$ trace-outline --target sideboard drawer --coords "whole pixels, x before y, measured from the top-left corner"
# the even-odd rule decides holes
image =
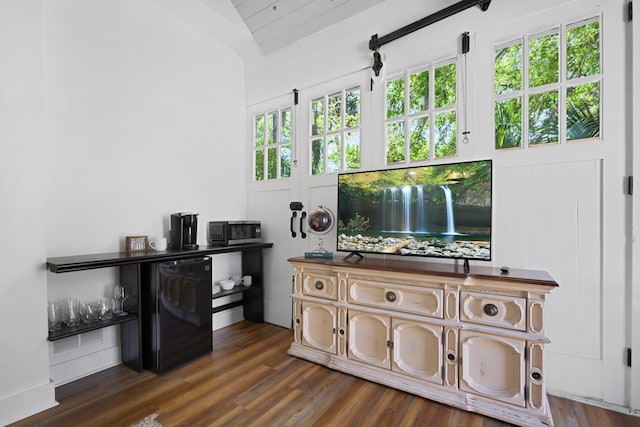
[[[352,303],[401,311],[434,317],[443,318],[443,290],[438,288],[404,285],[354,278],[348,280],[348,302]]]
[[[337,300],[337,285],[338,281],[337,276],[333,275],[322,274],[321,272],[309,271],[304,273],[303,277],[302,290],[303,294],[333,300]]]
[[[467,321],[491,326],[495,326],[522,331],[526,330],[526,298],[511,296],[462,291],[460,299],[460,316],[462,321]]]

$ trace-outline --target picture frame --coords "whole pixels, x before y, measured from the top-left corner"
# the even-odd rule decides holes
[[[144,252],[148,251],[149,246],[148,245],[148,236],[126,236],[125,249],[126,253],[130,254],[131,253],[135,253]]]

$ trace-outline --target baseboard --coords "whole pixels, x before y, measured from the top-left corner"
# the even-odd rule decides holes
[[[640,418],[640,414],[630,410],[628,407],[617,405],[605,402],[601,400],[587,397],[573,395],[559,391],[547,389],[547,394],[553,396],[570,400],[589,405],[621,413],[635,416]]]
[[[57,386],[63,385],[76,380],[109,368],[117,365],[121,363],[120,351],[120,347],[112,347],[69,360],[50,366],[50,375],[53,383]]]
[[[55,406],[59,404],[55,400],[55,388],[53,383],[49,382],[14,395],[8,396],[0,399],[0,426],[7,425],[25,418]]]
[[[243,313],[243,306],[232,308],[212,315],[212,330],[217,330],[238,322],[244,320]]]

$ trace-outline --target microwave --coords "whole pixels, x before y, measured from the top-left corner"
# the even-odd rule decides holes
[[[248,220],[244,221],[210,221],[208,224],[208,240],[210,245],[219,246],[227,246],[251,243],[257,243],[262,241],[261,236],[261,225],[259,221],[253,221]]]

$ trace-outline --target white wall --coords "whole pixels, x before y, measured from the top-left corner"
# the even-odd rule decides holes
[[[119,251],[126,235],[168,236],[168,218],[172,212],[191,211],[200,213],[199,242],[204,245],[207,220],[244,217],[246,210],[246,174],[244,66],[238,55],[201,26],[189,25],[188,14],[197,14],[202,22],[214,11],[196,0],[180,1],[187,13],[181,17],[170,12],[168,2],[147,0],[40,1],[18,0],[0,2],[0,148],[2,215],[1,223],[3,272],[0,303],[0,327],[3,349],[0,356],[0,425],[55,403],[49,381],[46,300],[72,296],[84,299],[100,297],[117,279],[117,269],[65,274],[44,273],[46,257]],[[86,371],[101,369],[114,361],[95,351]],[[116,354],[117,335],[106,331],[101,353]],[[30,396],[46,384],[47,395]],[[83,374],[70,369],[71,375]]]
[[[2,213],[0,217],[0,257],[2,268],[0,283],[0,340],[2,347],[0,354],[0,425],[17,418],[54,405],[54,389],[49,383],[47,354],[46,281],[44,262],[46,257],[44,185],[44,157],[42,90],[42,41],[40,0],[11,0],[0,2],[0,115],[0,196]]]
[[[545,372],[548,390],[554,393],[622,407],[628,406],[629,396],[625,394],[627,377],[624,362],[627,331],[632,327],[626,320],[625,298],[630,289],[626,251],[628,206],[622,187],[628,171],[626,137],[628,122],[625,82],[628,78],[625,1],[559,1],[493,0],[487,13],[474,8],[381,47],[386,76],[439,58],[451,43],[457,43],[462,32],[469,31],[472,37],[472,49],[469,60],[470,82],[470,144],[459,144],[458,160],[493,157],[496,181],[494,187],[494,265],[547,270],[561,285],[549,295],[547,307],[547,334],[553,343],[548,346]],[[603,105],[602,140],[500,152],[493,150],[493,64],[494,44],[602,13],[603,63]],[[306,95],[337,82],[335,87],[326,89],[326,93],[341,89],[342,76],[369,73],[373,55],[366,44],[373,33],[381,36],[451,4],[445,1],[390,0],[267,57],[247,62],[247,103],[255,110],[297,87],[303,101],[298,110],[305,110]],[[383,168],[384,132],[380,111],[384,110],[383,92],[374,88],[370,106],[374,119],[363,117],[363,131],[370,132],[371,138],[362,139],[363,168]],[[304,154],[308,124],[303,120],[298,123],[298,149]],[[288,268],[283,260],[278,269]],[[264,190],[276,183],[265,183]]]

